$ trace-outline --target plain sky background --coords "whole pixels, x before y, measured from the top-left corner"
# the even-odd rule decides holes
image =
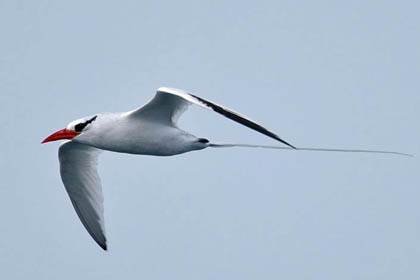
[[[1,149],[0,228],[0,279],[367,279],[420,279],[420,226],[419,149],[420,5],[418,1],[67,1],[0,1],[0,145]],[[75,119],[99,112],[128,111],[146,103],[160,86],[178,87],[237,110],[276,132],[287,141],[299,147],[362,148],[393,150],[415,154],[414,158],[384,155],[297,152],[253,149],[212,149],[164,158],[103,153],[99,165],[105,197],[105,213],[109,252],[102,251],[86,232],[73,209],[59,177],[57,153],[58,142],[40,145],[44,138]],[[277,144],[270,139],[201,108],[191,107],[181,120],[181,127],[208,139],[254,143]]]

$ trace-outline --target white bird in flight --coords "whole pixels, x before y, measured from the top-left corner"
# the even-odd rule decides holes
[[[104,222],[104,214],[103,197],[100,179],[97,172],[97,161],[99,153],[103,150],[125,153],[161,156],[170,156],[211,147],[252,147],[295,150],[353,152],[387,153],[403,155],[408,155],[403,153],[383,151],[331,149],[305,148],[297,148],[283,140],[278,136],[250,119],[232,110],[182,90],[172,88],[160,87],[152,100],[143,106],[135,110],[123,113],[108,113],[98,114],[73,121],[66,128],[56,132],[45,139],[41,143],[64,139],[69,139],[60,145],[58,154],[60,165],[60,174],[71,201],[82,223],[91,236],[103,250],[107,250]],[[199,138],[179,128],[176,123],[181,115],[192,103],[211,110],[287,145],[287,147],[240,144],[216,143],[203,138]]]

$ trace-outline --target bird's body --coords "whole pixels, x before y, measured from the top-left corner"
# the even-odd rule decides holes
[[[42,143],[63,139],[69,140],[60,145],[59,151],[60,171],[61,177],[75,210],[84,226],[96,242],[105,250],[107,249],[105,234],[103,199],[101,184],[97,171],[97,164],[98,156],[102,150],[125,153],[160,156],[170,156],[211,147],[231,147],[236,146],[299,150],[322,151],[357,152],[392,153],[397,154],[401,153],[381,151],[303,148],[297,149],[272,132],[246,117],[230,109],[181,90],[169,88],[159,88],[154,98],[145,105],[135,110],[123,113],[110,113],[98,114],[73,121],[66,128],[56,132],[45,139]],[[177,120],[190,104],[195,104],[218,113],[247,127],[257,131],[288,146],[288,147],[214,143],[204,138],[197,137],[177,127]]]
[[[81,134],[73,140],[86,145],[109,151],[134,154],[162,156],[170,156],[200,149],[206,148],[208,144],[203,143],[196,137],[175,126],[170,125],[136,117],[134,113],[111,113],[97,114],[97,119],[89,134]]]

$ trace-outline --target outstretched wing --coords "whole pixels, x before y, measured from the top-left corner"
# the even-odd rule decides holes
[[[60,172],[63,183],[67,191],[73,205],[82,223],[92,237],[102,249],[107,250],[106,240],[104,226],[104,216],[103,197],[100,179],[97,172],[97,162],[98,156],[101,150],[72,141],[68,141],[60,145],[59,152]]]
[[[181,90],[172,88],[162,87],[157,90],[155,97],[148,103],[142,107],[136,110],[131,112],[131,116],[167,124],[170,125],[175,125],[179,117],[188,107],[192,103],[213,111],[218,113],[228,118],[245,126],[283,143],[295,149],[295,147],[283,140],[277,135],[247,117],[236,112],[230,109]]]

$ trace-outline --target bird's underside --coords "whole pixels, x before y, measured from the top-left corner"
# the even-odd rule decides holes
[[[301,148],[296,148],[259,124],[240,114],[230,109],[181,90],[169,88],[159,88],[154,98],[145,105],[135,110],[120,114],[100,114],[72,122],[67,128],[57,132],[45,139],[42,143],[62,139],[72,139],[60,145],[59,151],[60,171],[61,177],[73,205],[82,223],[92,237],[102,249],[107,250],[104,221],[103,197],[100,179],[97,172],[97,159],[101,150],[108,150],[128,153],[167,156],[210,147],[254,147],[297,150],[354,152],[396,153],[384,151]],[[286,145],[282,147],[244,144],[215,143],[204,138],[199,138],[179,129],[176,124],[180,116],[192,103],[213,111]]]

